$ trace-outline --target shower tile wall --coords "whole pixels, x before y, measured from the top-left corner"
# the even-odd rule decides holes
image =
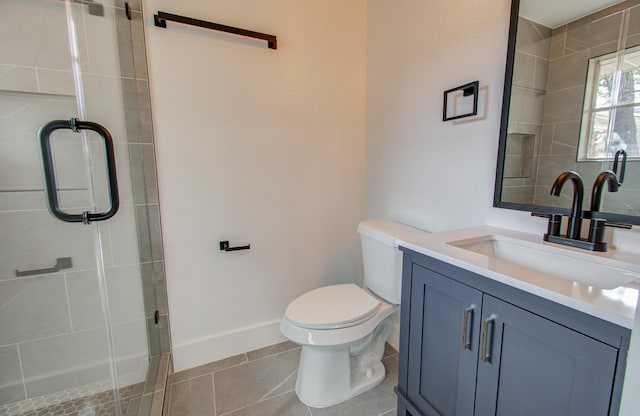
[[[530,204],[534,203],[536,172],[537,174],[537,157],[542,129],[542,120],[545,98],[551,30],[541,25],[523,18],[519,18],[512,94],[511,99],[511,110],[509,117],[508,134],[520,137],[533,137],[533,152],[523,152],[522,140],[507,140],[507,146],[505,158],[505,166],[519,165],[525,162],[523,157],[531,158],[525,163],[531,167],[527,175],[513,175],[503,180],[503,200],[517,203]]]
[[[0,36],[7,41],[0,43],[0,192],[0,369],[0,406],[109,379],[107,344],[96,267],[93,232],[83,225],[63,223],[49,215],[45,204],[36,134],[38,128],[51,119],[67,119],[77,114],[63,3],[49,0],[1,0],[0,5]],[[122,8],[104,7],[105,17],[91,16],[83,5],[73,4],[84,82],[88,118],[108,127],[115,140],[121,209],[114,219],[99,225],[114,345],[120,387],[142,381],[146,373],[149,354],[156,355],[169,350],[167,308],[152,132],[144,56],[141,12],[133,10],[133,21],[129,23]],[[83,155],[76,135],[56,136],[56,161],[63,205],[68,209],[81,207],[86,203],[88,194],[84,171],[75,168]],[[58,257],[73,257],[73,268],[57,273],[17,278],[14,271],[50,267]],[[98,166],[93,168],[98,204],[106,204],[105,182]],[[128,29],[132,31],[135,49],[118,50]],[[154,319],[156,296],[164,330],[160,337]],[[64,146],[69,150],[66,158],[58,157]],[[144,292],[147,298],[144,305],[140,301]],[[92,146],[92,151],[99,152],[99,146]],[[113,30],[115,20],[118,33]]]

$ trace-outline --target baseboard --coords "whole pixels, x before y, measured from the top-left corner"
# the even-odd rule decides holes
[[[175,372],[195,367],[235,355],[272,345],[285,340],[280,331],[280,320],[273,320],[256,325],[213,335],[208,337],[176,345],[172,348],[174,369]],[[397,350],[399,350],[400,315],[399,311],[392,315],[394,323],[391,334],[388,339],[388,343]]]
[[[175,372],[191,368],[256,349],[275,344],[285,340],[279,330],[281,320],[274,320],[252,326],[217,334],[204,338],[176,345],[172,348],[174,369]]]

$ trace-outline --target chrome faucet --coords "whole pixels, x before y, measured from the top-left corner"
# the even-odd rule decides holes
[[[582,207],[584,196],[584,185],[581,177],[576,171],[567,171],[559,175],[554,182],[551,189],[550,194],[559,197],[563,186],[567,180],[571,180],[573,185],[573,200],[566,237],[575,240],[580,240],[582,219]]]

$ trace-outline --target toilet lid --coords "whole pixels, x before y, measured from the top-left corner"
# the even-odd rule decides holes
[[[311,291],[295,299],[286,309],[285,316],[293,324],[301,327],[313,329],[332,329],[351,326],[367,319],[374,315],[381,302],[359,287],[353,284],[342,284],[323,287]]]

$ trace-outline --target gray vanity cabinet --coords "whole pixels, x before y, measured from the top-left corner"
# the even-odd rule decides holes
[[[522,309],[488,295],[483,296],[482,334],[487,333],[485,348],[480,346],[481,359],[478,365],[475,415],[561,415],[571,416],[608,415],[618,353],[617,349]]]
[[[617,415],[630,331],[536,297],[420,254],[403,249],[405,253],[401,318],[399,375],[397,390],[398,398],[398,416],[444,416],[531,415],[560,416]]]
[[[482,292],[416,265],[413,270],[413,276],[411,288],[411,303],[409,339],[408,351],[410,359],[408,371],[407,395],[418,409],[425,415],[473,415],[479,340],[480,317],[482,302]],[[466,327],[462,331],[464,318],[466,314]]]

